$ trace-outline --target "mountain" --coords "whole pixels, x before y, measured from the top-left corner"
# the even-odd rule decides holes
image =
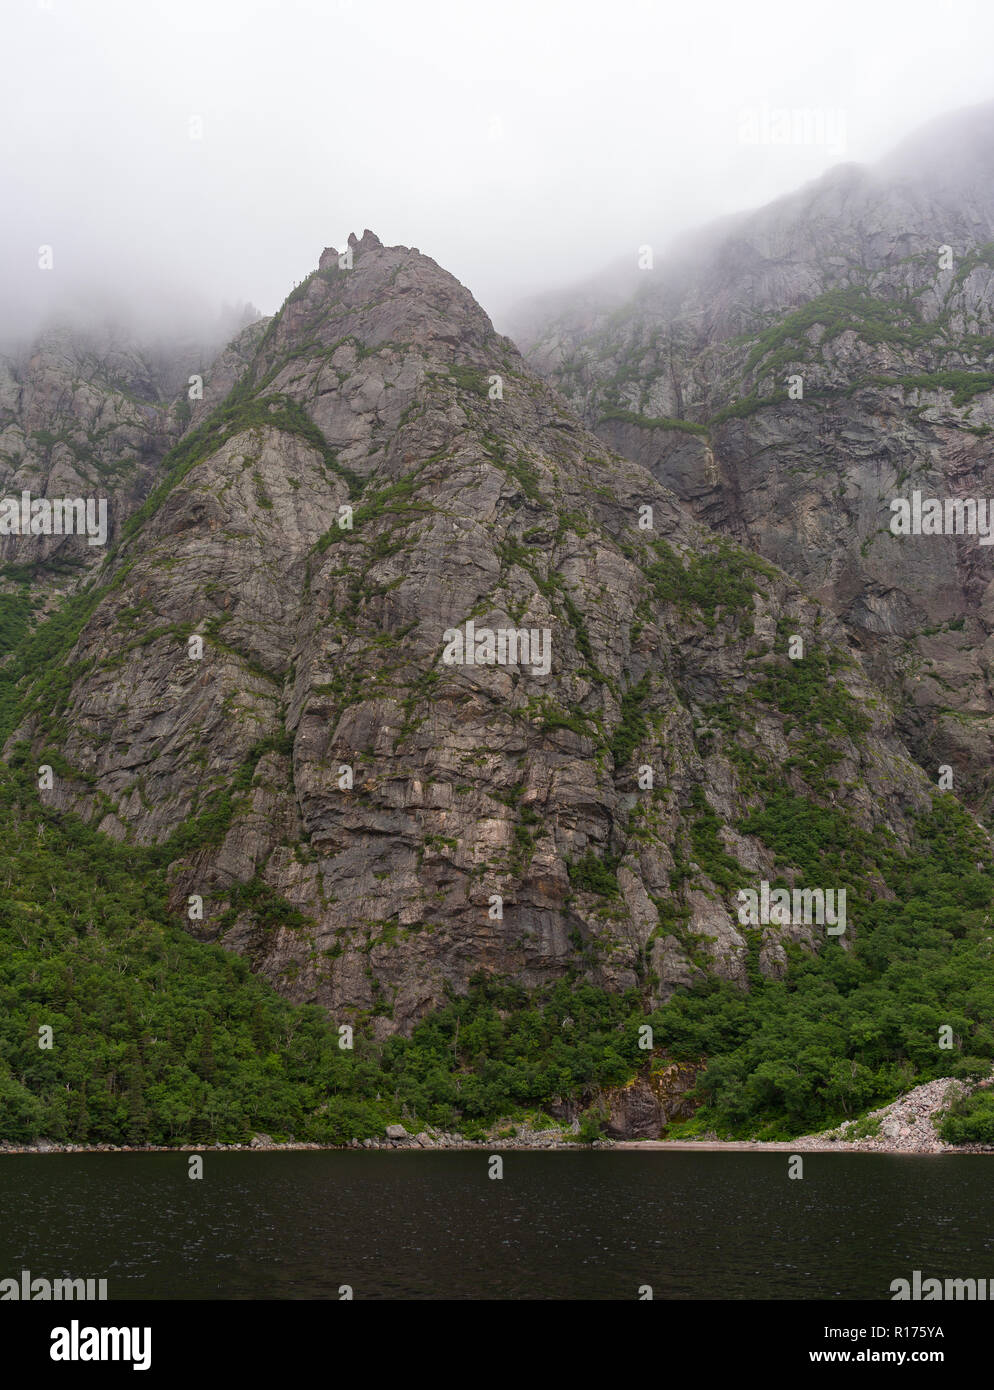
[[[247,325],[204,373],[203,400],[164,399],[154,406],[171,447],[119,501],[115,534],[44,619],[42,579],[7,574],[21,604],[0,669],[0,868],[18,896],[0,906],[0,1088],[7,1116],[0,1138],[43,1132],[105,1139],[245,1136],[255,1126],[317,1138],[364,1138],[402,1117],[463,1127],[535,1107],[584,1120],[586,1138],[618,1114],[663,1115],[667,1078],[697,1075],[695,1123],[734,1132],[801,1133],[889,1098],[918,1078],[951,1074],[936,1028],[952,1024],[964,1076],[994,1054],[983,975],[994,886],[987,833],[916,764],[848,626],[784,570],[712,528],[667,454],[627,457],[590,429],[493,326],[467,289],[423,253],[364,235],[331,249],[271,319]],[[744,915],[742,893],[792,892],[806,910]],[[53,1015],[76,1049],[38,1058],[37,1028]],[[707,452],[711,426],[635,431]],[[93,364],[88,387],[116,410],[122,374]],[[337,1028],[354,1029],[355,1051],[337,1048]]]
[[[734,920],[730,888],[777,874],[771,850],[735,828],[761,801],[759,786],[845,807],[852,825],[910,842],[910,815],[929,805],[929,792],[831,618],[779,572],[709,534],[644,467],[611,454],[528,369],[460,284],[417,250],[383,246],[369,233],[351,243],[353,268],[341,270],[333,250],[246,349],[247,366],[220,406],[183,437],[90,588],[57,706],[29,705],[8,740],[58,752],[56,800],[120,841],[170,846],[173,907],[205,900],[193,931],[240,951],[289,998],[322,1004],[336,1017],[375,1016],[377,1029],[405,1029],[482,969],[532,987],[577,968],[604,988],[645,987],[657,1001],[709,971],[745,984],[750,947]],[[549,634],[548,659],[503,664],[445,664],[448,632],[475,629]],[[783,971],[785,938],[806,933],[772,926],[758,949],[763,970]],[[798,689],[811,687],[812,711],[803,731],[792,716]],[[807,646],[803,678],[785,652],[789,633]],[[638,529],[642,507],[652,507],[653,531]],[[640,788],[638,768],[652,768],[652,787]]]
[[[559,388],[606,445],[649,469],[707,524],[783,568],[841,620],[873,679],[894,703],[900,733],[931,778],[950,766],[956,790],[985,815],[990,805],[994,698],[990,674],[994,599],[988,549],[970,534],[902,536],[890,533],[895,498],[986,499],[994,495],[988,440],[994,420],[994,158],[994,104],[936,121],[872,169],[845,164],[794,194],[704,230],[618,289],[616,277],[524,308],[518,317],[528,362]]]

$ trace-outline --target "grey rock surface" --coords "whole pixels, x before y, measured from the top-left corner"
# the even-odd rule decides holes
[[[787,198],[706,229],[643,272],[548,298],[518,313],[516,335],[533,366],[560,388],[606,445],[643,465],[690,506],[698,518],[783,567],[845,623],[872,676],[894,702],[903,736],[934,780],[943,764],[954,768],[956,790],[981,808],[989,804],[994,743],[994,577],[990,550],[971,535],[901,537],[890,534],[890,500],[920,490],[925,498],[994,498],[990,443],[994,403],[994,104],[945,117],[873,168],[845,164]],[[788,378],[800,378],[804,396],[791,399]]]
[[[782,572],[718,538],[675,493],[661,457],[625,458],[582,424],[563,397],[535,374],[457,280],[415,249],[383,246],[370,232],[350,240],[354,268],[341,270],[333,247],[272,319],[244,331],[216,369],[226,397],[191,423],[156,477],[156,492],[94,576],[90,609],[67,660],[72,688],[29,716],[13,736],[65,759],[50,797],[123,841],[168,846],[173,907],[194,933],[240,952],[282,992],[383,1033],[408,1029],[435,1004],[482,972],[532,987],[573,973],[608,989],[642,988],[651,1002],[710,974],[747,988],[750,942],[736,919],[736,889],[786,871],[763,841],[736,828],[775,789],[843,810],[850,825],[908,844],[915,816],[930,804],[929,781],[903,748],[891,712],[827,607]],[[446,664],[447,631],[479,629],[549,633],[551,663]],[[801,633],[844,720],[814,717],[801,729],[779,695],[792,673],[783,634]],[[805,927],[766,928],[761,968],[782,974],[785,942],[817,943]]]

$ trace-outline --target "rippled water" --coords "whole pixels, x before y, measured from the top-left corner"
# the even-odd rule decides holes
[[[186,1154],[3,1156],[0,1160],[0,1278],[28,1269],[36,1276],[107,1277],[110,1298],[260,1298],[337,1299],[341,1284],[352,1285],[356,1298],[637,1298],[640,1285],[651,1284],[655,1299],[890,1298],[889,1282],[917,1268],[937,1277],[994,1277],[994,1157],[805,1154],[803,1180],[788,1179],[787,1153],[658,1152],[503,1153],[504,1179],[488,1178],[488,1156],[482,1152],[389,1152],[205,1153],[203,1181],[189,1179]]]

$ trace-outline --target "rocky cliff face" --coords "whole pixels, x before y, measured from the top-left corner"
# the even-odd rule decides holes
[[[166,453],[190,426],[199,422],[227,393],[245,367],[245,356],[265,328],[266,320],[250,323],[218,356],[215,337],[256,311],[225,311],[204,341],[143,342],[137,329],[110,325],[83,329],[68,322],[50,325],[27,345],[0,353],[0,497],[67,498],[106,502],[107,533],[99,546],[79,534],[18,534],[0,522],[0,578],[27,586],[31,595],[49,602],[98,566],[126,523],[152,490]],[[214,361],[209,374],[203,363]]]
[[[123,336],[110,332],[84,334],[65,328],[51,328],[29,347],[0,358],[0,497],[18,497],[26,490],[32,497],[106,499],[109,541],[113,541],[121,525],[149,491],[162,459],[183,428],[182,416],[173,404],[178,386],[173,369]],[[47,589],[55,583],[61,587],[101,561],[104,551],[77,534],[19,535],[0,529],[0,565],[14,566],[13,576]]]
[[[954,768],[954,787],[977,806],[988,806],[994,731],[992,551],[970,534],[898,537],[889,531],[894,498],[991,498],[994,494],[989,442],[994,416],[994,106],[961,113],[925,130],[874,169],[845,165],[791,197],[708,230],[647,271],[633,275],[631,296],[587,286],[581,296],[548,301],[520,317],[530,363],[557,385],[606,445],[645,467],[689,505],[698,518],[788,570],[809,594],[841,618],[873,677],[895,702],[901,731],[931,778],[944,763]]]
[[[711,973],[747,985],[754,971],[782,974],[791,942],[819,946],[825,927],[739,926],[735,892],[762,879],[803,882],[757,815],[772,806],[840,828],[825,873],[885,894],[869,846],[911,843],[915,815],[930,803],[929,783],[898,741],[891,715],[830,612],[783,573],[711,532],[673,494],[664,457],[624,458],[581,424],[561,396],[533,374],[460,283],[415,249],[384,246],[369,232],[352,240],[352,269],[329,254],[271,321],[249,328],[220,360],[208,397],[74,609],[76,627],[51,660],[62,678],[25,676],[8,754],[25,743],[58,774],[45,795],[118,839],[159,845],[170,864],[174,906],[195,933],[239,950],[283,992],[385,1032],[405,1028],[480,970],[534,985],[573,971],[609,989],[639,988],[652,1001]],[[460,662],[456,633],[476,658]],[[679,448],[707,447],[676,433]]]

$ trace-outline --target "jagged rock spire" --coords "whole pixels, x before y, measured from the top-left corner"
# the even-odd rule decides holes
[[[378,237],[370,230],[365,228],[361,239],[357,239],[354,233],[350,233],[348,239],[348,243],[354,250],[365,251],[373,249],[382,248],[382,243]]]

